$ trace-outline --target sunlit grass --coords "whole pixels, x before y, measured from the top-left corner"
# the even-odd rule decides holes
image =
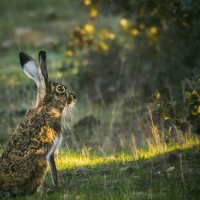
[[[178,150],[186,150],[192,148],[192,147],[200,144],[200,141],[196,138],[190,138],[186,140],[184,144],[175,144],[167,146],[162,144],[158,145],[149,144],[149,146],[145,148],[139,148],[135,150],[131,150],[128,152],[118,152],[111,154],[102,153],[98,153],[94,151],[90,148],[83,148],[82,150],[72,151],[68,150],[70,149],[63,148],[60,150],[56,157],[58,166],[60,170],[72,169],[82,167],[90,167],[98,165],[107,164],[114,162],[127,163],[131,161],[138,161],[142,159],[152,159],[157,156],[161,156],[164,154],[172,152]]]
[[[190,173],[191,168],[195,167],[198,162],[195,158],[191,156],[188,161],[192,160],[189,169],[185,164],[186,161],[182,157],[171,164],[166,164],[159,156],[179,150],[182,155],[191,154],[195,152],[198,149],[199,141],[193,138],[188,138],[184,144],[180,144],[165,146],[161,152],[156,146],[149,148],[138,149],[137,156],[136,156],[135,152],[117,152],[112,154],[108,154],[96,152],[89,148],[77,149],[77,151],[73,151],[65,147],[61,148],[57,156],[56,161],[58,167],[61,190],[57,192],[49,192],[39,193],[31,196],[17,197],[16,200],[48,199],[63,200],[77,199],[82,200],[91,199],[134,199],[138,200],[145,199],[181,199],[184,197],[190,197],[190,194],[183,190],[186,184],[192,185],[186,190],[190,191],[190,188],[195,188],[196,180],[186,178]],[[50,175],[48,171],[46,178],[49,185],[51,185]],[[193,193],[193,197],[198,198],[198,194]],[[171,166],[172,172],[167,172]],[[198,177],[198,169],[195,176]]]
[[[180,145],[181,144],[171,145],[166,147],[165,145],[161,151],[161,148],[156,146],[152,146],[147,148],[143,148],[137,149],[137,152],[130,151],[128,152],[119,152],[112,154],[107,154],[96,152],[97,153],[94,152],[90,149],[85,149],[74,151],[70,151],[69,149],[63,148],[62,148],[57,152],[56,157],[56,162],[59,169],[59,170],[74,169],[80,167],[90,167],[103,164],[108,164],[112,162],[116,162],[125,163],[132,161],[138,161],[142,159],[153,159],[154,157],[178,150],[186,150],[191,148],[200,144],[200,141],[197,139],[188,139],[184,144]],[[2,147],[1,150],[2,152]]]

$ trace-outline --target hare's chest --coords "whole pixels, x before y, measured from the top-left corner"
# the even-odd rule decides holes
[[[62,133],[60,136],[55,138],[53,142],[53,145],[51,147],[48,151],[46,157],[47,160],[49,160],[50,156],[58,149],[62,142],[63,138]]]

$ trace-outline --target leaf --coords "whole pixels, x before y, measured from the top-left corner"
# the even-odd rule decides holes
[[[120,172],[126,172],[131,174],[133,171],[133,167],[129,165],[130,166],[126,166],[119,169]]]
[[[167,173],[169,173],[175,170],[175,166],[172,166],[167,169]]]
[[[161,175],[161,171],[157,171],[155,174],[155,175],[160,176]]]

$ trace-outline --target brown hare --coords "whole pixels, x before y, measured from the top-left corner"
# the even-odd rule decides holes
[[[49,81],[46,60],[46,53],[43,51],[39,51],[39,64],[37,65],[34,59],[22,52],[19,54],[20,62],[25,73],[29,77],[37,84],[37,100],[35,106],[27,112],[24,119],[17,127],[0,158],[0,189],[4,191],[15,195],[32,194],[37,192],[38,188],[43,185],[48,163],[49,164],[53,185],[56,189],[58,186],[58,180],[57,171],[54,158],[54,153],[60,144],[62,139],[61,128],[61,117],[63,110],[74,102],[76,98],[74,93],[68,88],[62,84]]]

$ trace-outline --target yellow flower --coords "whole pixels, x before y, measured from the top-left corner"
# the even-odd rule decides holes
[[[93,25],[89,24],[85,24],[84,27],[85,31],[88,33],[89,33],[93,34],[95,31],[95,29]]]
[[[133,36],[137,36],[139,33],[138,29],[135,28],[131,30],[131,35]]]
[[[150,33],[153,35],[157,34],[158,30],[157,27],[153,26],[150,28]]]
[[[109,46],[104,42],[100,42],[99,45],[101,49],[105,52],[107,52],[109,50]]]
[[[89,6],[91,4],[91,0],[84,0],[84,4],[87,6]]]
[[[113,33],[109,33],[108,36],[108,38],[112,40],[115,39],[115,34]]]
[[[69,55],[69,57],[73,56],[74,52],[71,50],[67,50],[66,53],[68,57]]]
[[[95,18],[98,14],[98,10],[97,9],[93,7],[93,8],[90,9],[89,14],[90,18]]]
[[[129,25],[128,20],[127,20],[124,18],[120,20],[120,25],[123,29],[127,29]]]

